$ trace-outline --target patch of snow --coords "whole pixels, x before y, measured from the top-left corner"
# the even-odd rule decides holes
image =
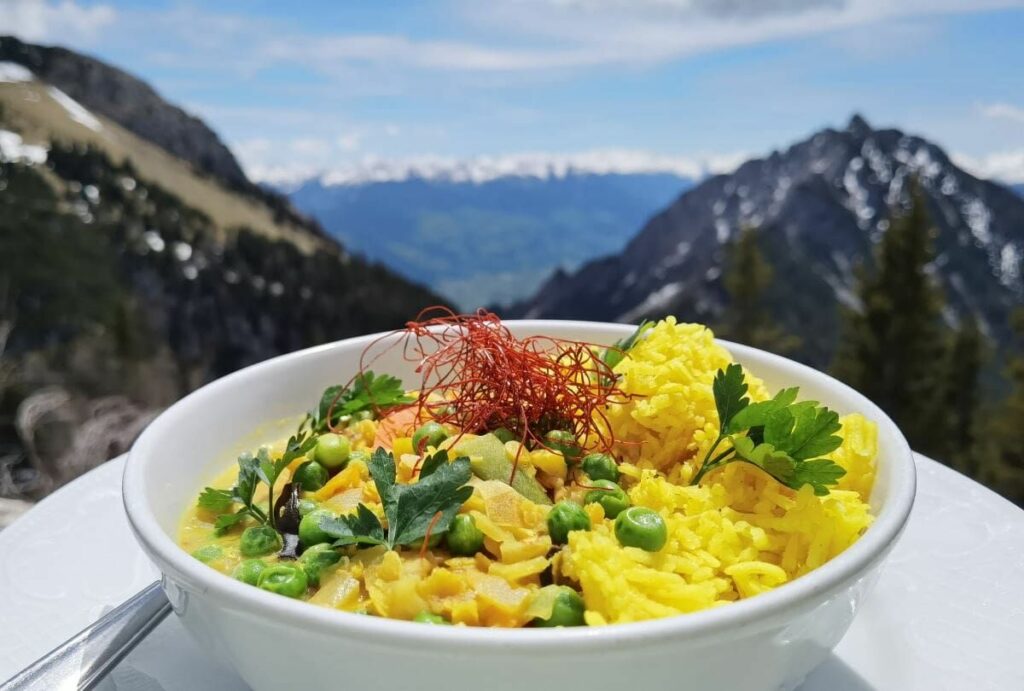
[[[958,185],[955,177],[948,173],[943,178],[941,183],[940,192],[946,196],[951,196],[957,193],[958,189]]]
[[[239,273],[231,269],[227,269],[223,274],[224,281],[229,284],[233,285],[239,283],[240,278]]]
[[[866,159],[868,166],[879,182],[884,183],[888,183],[892,178],[893,172],[886,157],[882,152],[873,139],[868,138],[862,146],[861,150],[862,156]]]
[[[725,211],[726,207],[726,203],[723,199],[719,199],[713,204],[712,211],[714,215],[719,216]]]
[[[935,178],[942,172],[942,168],[941,164],[932,158],[931,153],[927,147],[922,145],[917,148],[909,162],[910,167],[924,179],[929,181]]]
[[[991,241],[990,225],[991,221],[991,212],[979,198],[975,197],[964,202],[961,208],[965,221],[977,241],[983,246],[988,246]]]
[[[273,281],[269,287],[269,291],[272,296],[279,297],[284,294],[284,288],[283,284],[277,281]]]
[[[692,157],[661,154],[646,151],[623,149],[603,149],[568,154],[529,152],[499,156],[479,156],[467,159],[436,156],[423,156],[401,159],[386,159],[370,156],[338,168],[316,172],[307,166],[280,166],[246,165],[246,173],[254,180],[286,187],[296,186],[307,180],[316,179],[324,186],[346,186],[377,182],[399,182],[414,179],[480,184],[501,178],[512,177],[547,179],[560,179],[573,175],[585,175],[665,173],[696,180],[715,174],[730,172],[749,157],[744,153]]]
[[[17,133],[5,130],[0,130],[0,161],[5,161],[33,164],[44,164],[47,159],[47,149],[38,145],[24,144],[21,136]]]
[[[56,88],[51,86],[47,90],[52,99],[64,108],[65,110],[74,121],[96,132],[102,131],[103,127],[99,120],[83,106],[62,91]]]
[[[195,280],[198,276],[198,271],[197,267],[191,264],[187,264],[183,267],[182,272],[184,276],[187,280]]]
[[[875,211],[868,203],[869,193],[860,183],[857,173],[863,166],[863,158],[853,158],[844,173],[842,183],[849,199],[847,207],[856,214],[858,226],[863,230],[867,228],[870,221],[875,215]]]
[[[629,271],[623,280],[623,285],[627,287],[631,286],[636,282],[637,278],[636,272],[632,271]]]
[[[731,229],[729,223],[723,219],[719,218],[715,222],[716,237],[719,244],[724,244],[729,240],[731,233]]]
[[[130,177],[126,176],[120,179],[121,186],[125,191],[130,192],[134,190],[137,185],[136,180]]]
[[[1013,242],[1005,244],[1000,253],[999,268],[999,277],[1002,284],[1008,287],[1013,287],[1019,284],[1021,277],[1021,264],[1024,259],[1015,244]]]
[[[678,265],[684,262],[691,248],[691,244],[686,241],[681,241],[676,247],[673,253],[664,258],[660,263],[658,267],[670,268]]]
[[[907,168],[900,167],[895,170],[890,182],[886,198],[886,205],[891,208],[896,206],[900,202],[903,191],[903,181],[907,174]]]
[[[721,269],[718,267],[710,267],[705,273],[705,279],[710,282],[716,280],[721,274]]]
[[[783,175],[778,177],[776,186],[773,192],[773,200],[780,203],[785,197],[792,184],[792,181],[790,177]]]
[[[862,304],[859,298],[856,294],[846,283],[843,278],[826,272],[823,277],[827,284],[831,287],[838,302],[847,308],[858,311],[862,308]]]
[[[182,242],[176,242],[173,249],[175,257],[178,261],[185,262],[189,260],[192,257],[193,251],[192,247],[188,243]]]
[[[669,283],[654,291],[642,302],[618,317],[618,321],[631,321],[645,314],[659,310],[667,307],[670,303],[682,290],[682,283],[677,282],[675,283]]]
[[[148,230],[143,234],[143,238],[149,248],[153,251],[158,253],[163,251],[167,245],[157,230]]]
[[[32,81],[34,77],[33,73],[21,64],[8,61],[0,61],[0,83],[19,83]]]
[[[100,197],[98,188],[94,185],[86,185],[83,189],[83,193],[89,202],[95,205],[99,202]]]

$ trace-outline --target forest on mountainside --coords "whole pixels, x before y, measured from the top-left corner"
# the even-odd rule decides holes
[[[948,301],[932,274],[934,227],[915,181],[904,206],[893,210],[893,223],[877,245],[871,262],[858,267],[855,309],[824,300],[821,308],[838,310],[842,335],[829,371],[875,402],[892,417],[915,449],[981,482],[1019,505],[1024,506],[1024,354],[1024,306],[1012,314],[1014,339],[1001,347],[981,330],[976,316],[967,312],[954,324],[944,317]],[[715,333],[725,338],[783,354],[791,354],[799,349],[801,336],[779,330],[777,316],[763,298],[778,277],[759,243],[757,229],[748,227],[733,240],[727,251],[723,281],[729,299]]]

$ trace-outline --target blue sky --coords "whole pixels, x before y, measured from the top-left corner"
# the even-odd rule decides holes
[[[996,0],[512,0],[501,2],[275,2],[228,0],[215,3],[60,0],[0,0],[0,32],[80,49],[133,72],[218,130],[255,178],[277,179],[380,162],[520,156],[602,159],[614,166],[725,167],[743,155],[767,153],[826,125],[842,126],[855,110],[877,125],[891,125],[933,138],[979,173],[1024,182],[1024,3]]]

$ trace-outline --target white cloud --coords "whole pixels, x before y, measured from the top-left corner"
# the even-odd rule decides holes
[[[398,159],[385,159],[369,155],[358,161],[339,166],[325,167],[313,172],[309,165],[290,164],[268,165],[241,155],[247,174],[257,181],[280,185],[294,184],[318,176],[324,185],[349,185],[370,182],[399,181],[414,178],[480,183],[508,176],[548,178],[563,177],[571,173],[609,174],[670,173],[694,179],[711,174],[730,171],[749,157],[745,152],[725,155],[681,156],[658,154],[646,151],[625,149],[607,149],[565,154],[536,152],[496,156],[479,156],[467,159],[439,156],[421,156]]]
[[[953,153],[952,158],[955,163],[978,177],[992,179],[1007,183],[1024,183],[1024,149],[1020,149],[979,156],[972,156]]]
[[[521,0],[507,3],[466,3],[466,11],[481,26],[513,32],[532,39],[547,38],[571,49],[546,50],[536,49],[509,57],[508,64],[538,68],[581,67],[591,65],[656,63],[724,48],[813,35],[907,17],[981,11],[1024,4],[1016,0],[816,0]],[[462,69],[493,69],[507,63],[492,56],[477,65],[469,59]]]
[[[1018,123],[1024,123],[1024,107],[1020,107],[1005,103],[992,103],[990,104],[984,104],[979,107],[981,114],[987,118],[1007,120]]]
[[[337,138],[336,142],[339,148],[347,152],[351,152],[359,149],[362,143],[363,134],[356,132],[351,132]]]
[[[95,40],[102,30],[112,25],[117,19],[117,13],[113,7],[103,4],[84,6],[73,0],[63,0],[59,2],[50,2],[46,0],[4,0],[0,5],[0,30],[4,33],[15,35],[27,41],[53,41],[67,44]]]
[[[181,5],[165,11],[135,12],[134,22],[157,26],[176,37],[178,47],[161,57],[170,64],[220,65],[247,75],[268,67],[300,65],[334,78],[371,75],[373,79],[355,79],[359,83],[402,93],[395,76],[405,72],[484,73],[533,73],[613,66],[643,66],[726,48],[821,34],[901,19],[1024,5],[1022,0],[745,0],[518,0],[501,3],[482,3],[464,0],[450,18],[450,31],[460,31],[459,39],[448,36],[417,38],[394,33],[310,33],[295,30],[293,25],[244,15],[218,14],[197,6]],[[40,4],[16,0],[16,5],[35,6]],[[88,10],[97,15],[101,5]]]

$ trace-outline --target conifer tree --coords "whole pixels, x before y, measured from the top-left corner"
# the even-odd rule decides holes
[[[779,327],[769,311],[765,295],[774,280],[774,271],[758,246],[758,235],[755,229],[747,227],[742,230],[728,247],[723,280],[723,284],[729,298],[725,311],[719,324],[714,328],[717,334],[730,340],[779,353],[791,353],[799,347],[800,340],[796,337],[788,335]]]
[[[950,419],[950,428],[948,437],[950,462],[959,470],[973,476],[977,470],[971,456],[975,445],[978,413],[981,405],[980,376],[984,357],[985,339],[979,328],[977,319],[972,313],[964,316],[953,337],[949,353],[946,381],[946,406]]]
[[[974,455],[977,465],[976,479],[1024,508],[1024,308],[1020,308],[1013,316],[1013,324],[1016,335],[1015,352],[1010,356],[1005,373],[1010,389],[1006,397],[987,408],[979,426]]]
[[[836,375],[869,397],[892,417],[916,450],[939,457],[947,450],[948,416],[945,408],[944,359],[947,331],[941,320],[942,296],[928,272],[928,265],[933,260],[932,239],[933,232],[922,195],[915,179],[910,180],[907,210],[894,209],[889,228],[877,248],[873,271],[862,271],[858,293],[861,305],[860,310],[844,310],[842,335],[833,369]]]

